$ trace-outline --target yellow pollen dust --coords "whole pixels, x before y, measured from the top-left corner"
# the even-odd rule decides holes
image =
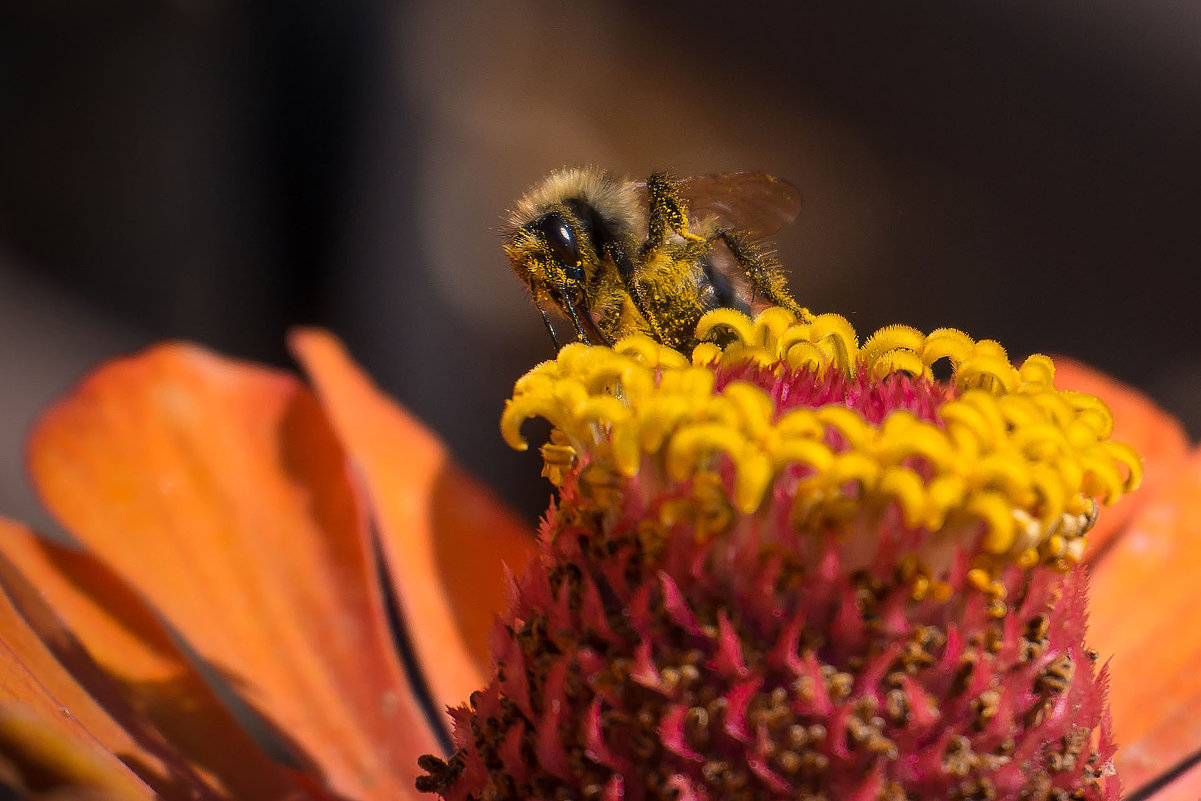
[[[519,379],[502,415],[501,430],[509,445],[523,451],[528,445],[519,431],[526,418],[543,417],[554,427],[550,443],[543,448],[547,476],[558,485],[574,465],[597,465],[654,490],[723,473],[734,475],[729,501],[741,516],[756,515],[783,497],[791,502],[790,519],[797,528],[849,531],[855,522],[895,504],[906,526],[931,531],[984,529],[983,551],[1001,563],[1070,565],[1081,559],[1098,500],[1110,504],[1140,483],[1141,461],[1131,446],[1111,441],[1112,417],[1105,404],[1093,396],[1055,389],[1052,360],[1035,354],[1016,367],[999,344],[945,328],[926,334],[902,325],[877,330],[861,346],[848,320],[832,313],[799,319],[783,308],[771,307],[753,319],[727,308],[709,312],[697,326],[698,345],[689,357],[640,334],[627,337],[612,348],[572,343]],[[858,410],[837,404],[778,411],[767,391],[748,381],[735,380],[716,391],[715,369],[752,364],[780,375],[809,369],[817,382],[833,369],[851,378],[862,371],[877,381],[897,371],[933,380],[932,366],[946,359],[954,397],[938,406],[936,423],[894,409],[878,424],[869,423]]]

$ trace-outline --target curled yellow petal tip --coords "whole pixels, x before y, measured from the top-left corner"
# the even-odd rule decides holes
[[[572,344],[519,380],[500,422],[505,441],[519,450],[527,446],[520,427],[528,417],[544,416],[556,431],[557,447],[543,452],[550,474],[558,476],[583,463],[607,468],[608,475],[650,486],[694,486],[659,512],[661,520],[701,520],[696,504],[753,518],[774,494],[789,497],[794,525],[850,530],[867,510],[895,507],[906,526],[976,538],[992,565],[1068,564],[1080,557],[1096,499],[1111,502],[1139,484],[1142,463],[1131,447],[1109,441],[1113,417],[1098,398],[1056,390],[1053,360],[1035,353],[1016,367],[999,344],[945,328],[926,334],[908,326],[889,326],[867,337],[862,346],[846,318],[830,314],[800,317],[774,306],[753,319],[730,309],[717,309],[700,320],[694,352],[684,355],[640,334],[609,348]],[[861,387],[858,404],[834,398],[809,405],[791,398],[836,380]],[[890,408],[886,387],[899,380],[917,382],[898,396],[925,395],[933,407]],[[949,379],[936,382],[933,366],[944,359],[951,367]],[[727,497],[729,507],[712,502],[715,493]],[[727,520],[727,512],[712,511],[710,520]]]

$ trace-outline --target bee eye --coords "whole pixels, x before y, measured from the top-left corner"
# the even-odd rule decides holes
[[[557,214],[549,214],[540,219],[536,224],[557,259],[566,267],[573,267],[579,264],[580,258],[579,243],[572,228],[564,218]]]

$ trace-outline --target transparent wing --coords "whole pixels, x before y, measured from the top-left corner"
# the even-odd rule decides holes
[[[799,190],[787,181],[765,173],[753,172],[738,172],[681,179],[674,182],[688,205],[690,218],[696,221],[715,216],[720,226],[735,229],[755,239],[771,235],[796,219],[802,209],[802,200]],[[645,184],[640,182],[635,185],[642,197],[641,202],[646,203]]]

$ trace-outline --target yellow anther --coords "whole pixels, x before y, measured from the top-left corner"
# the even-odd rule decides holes
[[[1085,450],[1097,443],[1096,430],[1086,422],[1076,419],[1063,426],[1066,439],[1072,449]]]
[[[678,395],[685,398],[694,403],[701,403],[713,395],[715,387],[715,377],[711,369],[697,367],[665,372],[660,380],[659,387],[660,394],[665,396]]]
[[[735,310],[724,308],[719,308],[706,313],[699,321],[696,330],[696,337],[698,341],[710,340],[715,330],[722,330],[734,335],[744,345],[755,345],[754,327],[750,318]]]
[[[1052,389],[1035,389],[1031,387],[1025,387],[1026,394],[1035,406],[1039,407],[1046,419],[1057,425],[1065,425],[1076,419],[1080,419],[1080,410],[1074,400],[1065,393]]]
[[[903,412],[895,412],[885,420],[882,439],[878,451],[881,457],[892,463],[898,463],[911,457],[922,457],[929,460],[931,464],[941,471],[949,469],[954,461],[953,452],[945,433],[934,426],[914,421],[912,417]]]
[[[1019,385],[1020,379],[1016,369],[1003,357],[990,354],[982,354],[978,352],[960,364],[955,376],[956,385],[962,390],[977,388],[985,389],[995,395],[1009,393]]]
[[[1029,467],[1030,481],[1039,498],[1040,519],[1045,527],[1049,527],[1052,523],[1060,518],[1064,513],[1068,490],[1063,484],[1058,473],[1052,468],[1046,465],[1036,464]]]
[[[533,392],[543,392],[548,393],[558,375],[558,364],[554,361],[545,361],[536,366],[516,381],[514,387],[514,394],[518,395]]]
[[[822,473],[829,469],[834,457],[833,453],[827,446],[820,442],[811,440],[788,439],[777,442],[772,448],[770,452],[776,467],[782,467],[788,464],[800,464],[813,468],[817,473]]]
[[[693,412],[694,407],[686,398],[678,396],[657,396],[649,399],[639,407],[639,435],[643,450],[649,454],[657,453],[665,440],[676,426],[686,419]]]
[[[501,433],[506,443],[515,450],[524,451],[528,449],[528,442],[521,434],[520,429],[525,420],[540,416],[554,422],[553,418],[558,418],[557,404],[550,398],[543,396],[527,396],[510,399],[506,402],[501,418]]]
[[[629,477],[637,474],[641,463],[642,451],[640,445],[639,431],[632,422],[624,425],[615,425],[609,434],[609,449],[614,463],[619,473],[624,476]]]
[[[631,368],[645,373],[646,368],[636,364],[630,359],[614,356],[613,358],[601,359],[594,358],[582,359],[576,365],[579,369],[571,375],[576,378],[590,395],[603,394],[616,394],[616,387],[620,384],[622,373]]]
[[[1009,363],[1008,357],[1005,348],[998,342],[994,340],[978,340],[975,345],[973,355],[981,357],[987,356],[996,358],[1003,361],[1007,364]]]
[[[1024,361],[1019,369],[1019,373],[1023,383],[1041,385],[1049,387],[1053,386],[1055,371],[1054,364],[1050,358],[1041,354],[1032,354]]]
[[[937,476],[926,485],[926,489],[930,502],[943,507],[957,506],[962,503],[967,492],[967,484],[961,476],[951,474]]]
[[[1070,392],[1064,392],[1061,397],[1079,411],[1079,419],[1089,421],[1095,428],[1098,438],[1106,439],[1112,434],[1113,422],[1112,413],[1106,405],[1096,397],[1082,393]]]
[[[771,425],[774,414],[774,406],[770,396],[763,389],[743,381],[730,382],[724,389],[721,395],[732,402],[740,413],[743,430],[753,438],[757,439],[763,436]]]
[[[926,337],[922,352],[922,357],[925,364],[932,365],[941,358],[948,358],[955,368],[971,355],[974,343],[966,334],[956,329],[945,328],[933,331]]]
[[[821,439],[825,432],[825,424],[821,422],[814,410],[807,408],[803,408],[787,412],[776,422],[776,432],[785,438],[796,438]]]
[[[816,341],[830,337],[835,337],[844,343],[848,351],[853,352],[858,349],[858,339],[853,327],[846,318],[838,314],[826,313],[814,317],[810,328],[812,339]]]
[[[550,397],[557,403],[569,414],[574,415],[578,409],[589,399],[590,394],[581,380],[574,378],[563,378],[554,385]]]
[[[963,434],[962,441],[977,443],[983,447],[991,447],[1000,433],[980,409],[969,403],[961,401],[950,401],[939,408],[939,415],[946,424],[948,431],[957,442],[961,441],[959,435]]]
[[[702,367],[719,362],[723,352],[721,347],[714,343],[710,342],[700,342],[693,350],[691,361],[692,365]]]
[[[603,395],[586,397],[579,402],[573,410],[577,420],[583,423],[599,423],[613,425],[621,425],[630,419],[631,413],[624,403],[612,396]]]
[[[1043,461],[1060,475],[1062,483],[1069,493],[1068,499],[1065,503],[1065,511],[1072,514],[1081,514],[1086,507],[1083,497],[1079,494],[1084,484],[1084,467],[1076,458],[1066,455],[1059,459],[1053,454],[1050,458]]]
[[[1112,459],[1101,456],[1105,452],[1101,449],[1100,453],[1095,451],[1081,456],[1081,462],[1084,472],[1084,483],[1082,489],[1086,495],[1099,498],[1104,495],[1103,501],[1107,506],[1117,501],[1123,493],[1124,483]]]
[[[618,378],[619,383],[614,389],[615,393],[620,395],[627,404],[635,403],[653,395],[655,390],[655,381],[653,372],[642,365],[631,364],[623,367]]]
[[[966,507],[966,512],[984,522],[986,526],[986,532],[983,542],[983,546],[986,552],[999,555],[1008,552],[1014,544],[1015,536],[1012,506],[1003,496],[993,492],[978,492],[970,495]]]
[[[782,307],[773,306],[766,309],[755,318],[754,325],[757,335],[757,343],[764,346],[773,345],[783,333],[790,329],[797,321],[796,316],[790,311]]]
[[[749,363],[772,371],[778,366],[778,361],[773,350],[757,345],[747,345],[736,342],[726,348],[722,361],[723,365],[731,366]]]
[[[1022,395],[1011,395],[993,399],[996,408],[1005,422],[1008,428],[1019,428],[1047,421],[1047,415],[1043,408],[1030,397]]]
[[[893,498],[900,508],[905,525],[916,528],[924,522],[927,506],[927,495],[921,479],[916,472],[906,467],[892,466],[885,469],[879,480],[878,489],[881,495]]]
[[[1088,431],[1092,439],[1106,439],[1111,432],[1113,423],[1107,409],[1103,410],[1094,408],[1080,409],[1073,424]]]
[[[669,366],[679,366],[679,360],[683,358],[681,354],[660,344],[651,337],[644,334],[632,334],[619,341],[613,349],[616,353],[635,357],[648,366],[653,367],[659,366],[665,358],[673,363]]]
[[[1041,413],[1041,419],[1063,428],[1079,418],[1078,411],[1063,393],[1052,390],[1040,390],[1030,391],[1031,387],[1024,387],[1023,398]]]
[[[834,314],[825,314],[814,317],[810,327],[811,336],[815,344],[828,343],[832,350],[832,363],[848,375],[852,375],[856,367],[856,355],[858,348],[857,338],[853,328],[844,317]]]
[[[725,453],[737,459],[742,454],[747,442],[740,432],[720,423],[690,424],[681,428],[670,441],[667,453],[667,467],[669,475],[676,480],[684,480],[704,458],[719,453]]]
[[[870,369],[874,378],[881,379],[892,373],[905,372],[915,376],[923,376],[929,378],[931,374],[929,369],[922,361],[918,354],[910,350],[895,349],[881,353],[871,361]]]
[[[961,476],[954,475],[940,475],[930,481],[926,488],[926,495],[927,507],[925,524],[928,528],[937,529],[943,527],[947,514],[953,509],[960,508],[965,502],[967,491],[966,483]]]
[[[1014,447],[1031,459],[1046,459],[1070,453],[1070,447],[1065,432],[1051,423],[1031,423],[1014,430],[1011,436],[1011,440]]]
[[[1008,454],[991,454],[978,461],[973,471],[973,477],[980,487],[1002,491],[1017,505],[1025,505],[1031,500],[1028,496],[1031,491],[1031,479],[1028,465],[1021,459]]]
[[[824,474],[825,482],[834,487],[838,487],[848,482],[854,482],[867,491],[874,489],[878,481],[881,470],[879,462],[864,454],[853,452],[835,455],[831,465]]]
[[[573,342],[562,347],[557,354],[555,361],[559,375],[569,375],[579,371],[580,362],[590,356],[595,359],[598,354],[591,354],[591,347],[578,342]]]
[[[792,343],[785,349],[785,360],[790,369],[798,372],[805,369],[813,370],[817,375],[822,375],[830,365],[830,356],[811,342],[807,341]]]
[[[735,505],[742,514],[751,514],[758,509],[773,478],[772,462],[764,453],[753,447],[744,450],[735,460],[736,469],[735,490]]]
[[[866,445],[872,429],[858,412],[847,407],[830,405],[822,407],[817,410],[818,419],[826,425],[836,430],[848,443],[853,448],[859,448]]]
[[[1125,443],[1107,441],[1103,444],[1104,448],[1113,459],[1127,468],[1127,477],[1123,484],[1123,492],[1132,492],[1140,486],[1143,476],[1143,461],[1134,448]]]
[[[812,326],[809,324],[797,324],[778,334],[776,338],[776,344],[778,352],[782,356],[787,353],[792,346],[804,343],[812,345],[813,341],[811,333]]]
[[[869,363],[888,351],[899,350],[909,351],[915,354],[920,354],[924,346],[926,337],[917,329],[902,325],[890,325],[876,331],[865,342],[862,348],[863,353]]]
[[[1003,417],[1000,413],[995,396],[991,393],[977,388],[963,392],[956,402],[970,406],[981,414],[987,422],[988,427],[999,435],[1003,435],[1006,430],[1006,424]]]
[[[698,422],[714,422],[723,424],[731,429],[745,435],[743,424],[742,411],[734,399],[721,395],[709,399],[698,407],[692,417]]]

